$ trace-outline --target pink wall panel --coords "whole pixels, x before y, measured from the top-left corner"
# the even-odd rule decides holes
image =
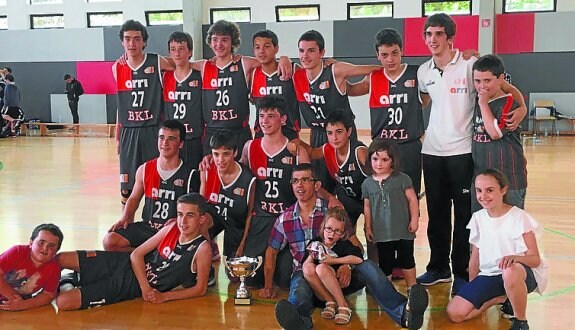
[[[116,94],[116,85],[111,68],[114,62],[76,62],[76,72],[77,78],[82,84],[86,94]]]
[[[531,13],[527,13],[523,14],[500,14],[496,16],[496,24],[495,29],[496,33],[495,38],[495,52],[499,54],[510,54],[526,52],[533,52],[534,44],[534,32],[535,14]]]
[[[419,18],[407,18],[404,20],[405,24],[404,29],[404,56],[426,56],[430,55],[429,51],[423,39],[423,27],[427,17],[421,17]],[[453,16],[452,17],[456,24],[455,47],[461,50],[472,49],[478,49],[479,31],[479,16],[469,16]]]

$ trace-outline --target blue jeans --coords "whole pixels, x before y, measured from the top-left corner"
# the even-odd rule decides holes
[[[376,264],[370,260],[367,260],[355,266],[349,286],[343,289],[343,293],[347,295],[357,291],[364,287],[368,288],[371,295],[377,302],[382,310],[386,312],[396,323],[401,324],[401,319],[407,300],[408,299],[398,292]],[[307,327],[311,329],[313,325],[311,317],[314,307],[320,304],[320,302],[305,279],[301,270],[293,273],[290,284],[290,290],[288,299],[297,309]]]

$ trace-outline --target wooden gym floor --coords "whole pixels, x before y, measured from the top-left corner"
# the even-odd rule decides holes
[[[100,138],[19,137],[0,139],[0,252],[15,244],[26,243],[33,228],[39,223],[54,222],[60,226],[65,235],[62,250],[85,249],[101,249],[101,241],[107,230],[120,216],[118,164],[114,139]],[[542,297],[534,293],[529,296],[528,317],[532,329],[556,328],[565,329],[575,322],[572,309],[575,304],[575,227],[573,223],[575,212],[575,201],[573,167],[575,163],[575,139],[571,137],[548,137],[537,143],[527,140],[525,151],[528,162],[529,180],[526,208],[545,228],[541,245],[550,267],[548,289]],[[255,300],[250,307],[237,307],[232,304],[236,284],[230,284],[217,262],[218,284],[210,289],[205,297],[156,305],[137,300],[82,311],[57,313],[49,306],[26,312],[0,312],[0,329],[73,328],[124,329],[128,328],[195,329],[278,329],[274,316],[274,300]],[[440,284],[429,289],[430,305],[425,316],[424,329],[508,329],[509,322],[501,318],[496,308],[492,308],[483,316],[461,325],[454,325],[447,319],[444,309],[449,298],[450,284]],[[384,312],[379,311],[377,304],[362,290],[349,298],[354,311],[351,324],[336,328],[363,329],[399,329]],[[429,257],[429,249],[426,237],[427,218],[425,201],[423,199],[421,224],[416,241],[416,258],[418,274],[423,272]],[[334,323],[322,319],[316,309],[314,316],[316,329],[335,329]],[[393,283],[404,293],[403,281]],[[287,297],[287,292],[281,291],[279,297]]]

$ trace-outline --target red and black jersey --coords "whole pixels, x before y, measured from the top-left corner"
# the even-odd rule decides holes
[[[333,72],[333,64],[321,69],[323,71],[312,81],[308,80],[305,69],[296,71],[293,77],[295,91],[301,114],[307,125],[313,129],[319,128],[325,131],[325,120],[330,113],[337,110],[340,110],[350,114],[354,118],[347,94],[344,94],[339,91]]]
[[[231,62],[226,66],[222,68],[218,67],[210,61],[205,62],[203,71],[202,90],[202,99],[203,115],[207,128],[220,129],[228,129],[234,131],[243,128],[249,127],[249,116],[250,112],[249,101],[249,91],[246,80],[243,58],[236,62]]]
[[[117,88],[118,110],[118,122],[124,127],[142,127],[158,125],[161,119],[162,109],[163,105],[162,100],[162,84],[159,59],[161,58],[156,54],[146,52],[144,62],[137,68],[133,69],[127,63],[123,65],[116,63],[115,72]]]
[[[252,172],[256,177],[256,190],[254,210],[257,216],[278,216],[296,201],[290,181],[292,174],[293,166],[297,164],[297,157],[291,154],[287,147],[287,139],[284,147],[280,151],[273,155],[269,155],[262,147],[262,138],[253,139],[249,148],[249,166]]]
[[[350,140],[349,144],[348,153],[345,161],[340,165],[337,160],[336,150],[329,144],[325,144],[323,147],[324,158],[330,175],[336,180],[336,188],[338,193],[344,193],[351,198],[357,200],[361,200],[362,192],[360,187],[367,176],[364,172],[358,159],[358,149],[367,147],[362,142]]]
[[[278,95],[284,98],[286,105],[285,111],[287,116],[286,124],[281,130],[287,129],[297,133],[301,130],[300,121],[300,116],[298,103],[296,97],[292,79],[286,80],[280,80],[278,72],[269,75],[263,71],[261,67],[256,67],[253,72],[251,82],[251,97],[254,104],[260,99],[267,95]],[[254,127],[254,131],[258,132],[261,131],[259,125],[259,112],[257,109]]]
[[[167,221],[177,216],[177,198],[187,193],[191,190],[189,184],[194,181],[192,177],[197,174],[195,170],[190,170],[181,162],[177,170],[168,178],[162,178],[158,170],[157,158],[144,163],[144,192],[145,202],[142,214],[142,219],[149,222],[151,227],[160,230]]]
[[[418,66],[410,65],[406,65],[404,71],[396,80],[390,80],[383,70],[373,71],[370,75],[370,91],[369,104],[371,116],[371,130],[372,138],[380,137],[389,140],[393,140],[397,143],[403,143],[412,141],[420,138],[424,132],[423,116],[419,94],[417,74]]]
[[[202,96],[201,91],[202,81],[201,74],[197,71],[191,70],[188,76],[181,81],[178,81],[173,71],[166,71],[163,76],[164,84],[163,94],[165,117],[167,119],[175,119],[180,121],[186,126],[186,139],[201,138],[203,134],[204,125],[202,113]]]
[[[220,178],[216,165],[213,162],[207,172],[205,189],[204,192],[204,197],[209,203],[214,205],[218,216],[221,217],[222,223],[238,228],[244,229],[247,215],[250,192],[249,190],[252,186],[252,184],[255,179],[252,173],[248,167],[242,164],[236,162],[236,166],[240,166],[240,172],[234,181],[225,187]]]
[[[207,239],[201,235],[188,242],[179,242],[180,232],[176,223],[171,228],[155,250],[147,254],[144,258],[145,263],[146,277],[151,287],[161,292],[167,292],[179,286],[186,288],[193,287],[196,283],[198,274],[192,271],[192,264],[198,249]]]

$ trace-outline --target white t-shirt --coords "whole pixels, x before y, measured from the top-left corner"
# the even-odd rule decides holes
[[[489,276],[493,276],[502,274],[502,270],[497,266],[504,256],[515,255],[523,256],[528,249],[523,238],[523,233],[533,232],[537,239],[540,237],[542,229],[535,219],[523,210],[513,206],[504,216],[496,218],[490,217],[487,210],[483,209],[474,213],[467,227],[470,231],[469,243],[475,245],[479,250],[479,267],[480,271],[479,275]],[[538,286],[536,291],[542,293],[546,286],[547,282],[547,267],[542,256],[539,267],[532,268]]]
[[[451,156],[471,153],[471,145],[473,129],[472,123],[476,96],[472,75],[472,67],[477,58],[473,57],[468,60],[464,60],[461,53],[457,50],[452,60],[445,68],[442,75],[432,58],[420,66],[417,73],[419,90],[430,95],[432,102],[430,116],[421,153],[436,156]]]

